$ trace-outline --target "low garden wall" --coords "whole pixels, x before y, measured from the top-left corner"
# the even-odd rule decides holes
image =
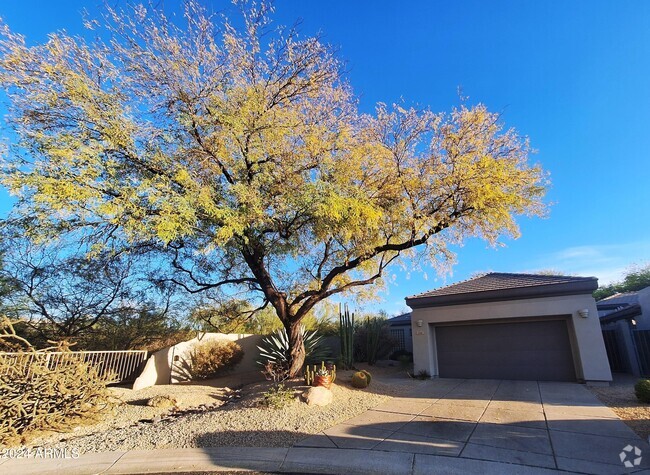
[[[151,355],[142,372],[133,385],[133,389],[140,389],[154,385],[171,384],[190,380],[188,370],[190,363],[190,353],[194,344],[212,340],[226,340],[235,341],[244,350],[244,357],[234,370],[234,374],[258,371],[262,368],[256,363],[260,353],[257,347],[261,342],[263,335],[245,334],[201,333],[195,338],[158,351]]]

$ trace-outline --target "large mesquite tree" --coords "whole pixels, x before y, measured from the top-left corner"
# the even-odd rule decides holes
[[[315,37],[302,37],[292,29],[271,28],[268,5],[242,5],[243,26],[237,29],[227,20],[214,21],[196,2],[188,1],[183,22],[169,20],[160,10],[138,6],[126,11],[108,9],[101,21],[87,21],[86,26],[94,31],[92,42],[55,32],[46,43],[32,46],[5,26],[0,47],[0,83],[9,98],[9,120],[17,140],[7,148],[1,180],[19,199],[13,216],[41,238],[75,232],[99,243],[109,239],[142,249],[147,245],[169,258],[167,279],[194,293],[203,292],[247,298],[273,307],[290,335],[293,375],[299,371],[305,355],[298,323],[321,300],[379,282],[387,265],[417,250],[437,261],[449,257],[447,245],[475,235],[494,243],[499,235],[517,236],[516,214],[543,214],[544,171],[528,163],[529,143],[513,130],[504,129],[497,116],[482,105],[460,107],[447,114],[379,104],[374,114],[360,114],[352,90],[341,75],[341,65],[330,48]]]

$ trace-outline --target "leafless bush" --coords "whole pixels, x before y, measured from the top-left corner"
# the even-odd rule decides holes
[[[113,408],[113,399],[106,385],[113,375],[109,374],[101,376],[94,367],[75,357],[73,352],[53,369],[48,365],[47,358],[41,357],[53,349],[60,351],[66,349],[68,345],[61,345],[51,349],[36,351],[25,341],[27,349],[20,352],[26,356],[34,352],[39,356],[31,358],[31,363],[26,365],[16,365],[14,357],[0,356],[0,444],[9,446],[27,441],[39,431],[65,431],[78,424],[92,422],[98,420]],[[13,332],[13,323],[6,319],[1,322],[0,340],[10,340]]]
[[[220,340],[209,340],[201,343],[195,344],[190,353],[190,373],[193,379],[208,379],[217,377],[227,373],[243,360],[244,352],[238,344],[232,341]]]

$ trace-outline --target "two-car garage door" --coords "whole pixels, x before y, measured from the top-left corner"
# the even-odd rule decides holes
[[[448,325],[435,326],[435,333],[439,377],[460,378],[564,381],[576,381],[576,374],[566,320],[553,320],[480,324]]]

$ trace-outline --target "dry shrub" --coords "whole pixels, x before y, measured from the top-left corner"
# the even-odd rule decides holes
[[[190,373],[193,379],[208,379],[217,377],[225,374],[234,368],[243,358],[244,352],[238,344],[232,341],[224,340],[209,340],[194,345],[190,354]]]
[[[113,400],[107,385],[113,374],[101,376],[94,367],[76,358],[72,352],[54,370],[47,366],[46,352],[28,352],[20,353],[19,358],[33,358],[32,364],[16,364],[17,357],[0,356],[0,445],[8,446],[24,443],[41,431],[65,431],[77,424],[95,422],[113,408]]]

